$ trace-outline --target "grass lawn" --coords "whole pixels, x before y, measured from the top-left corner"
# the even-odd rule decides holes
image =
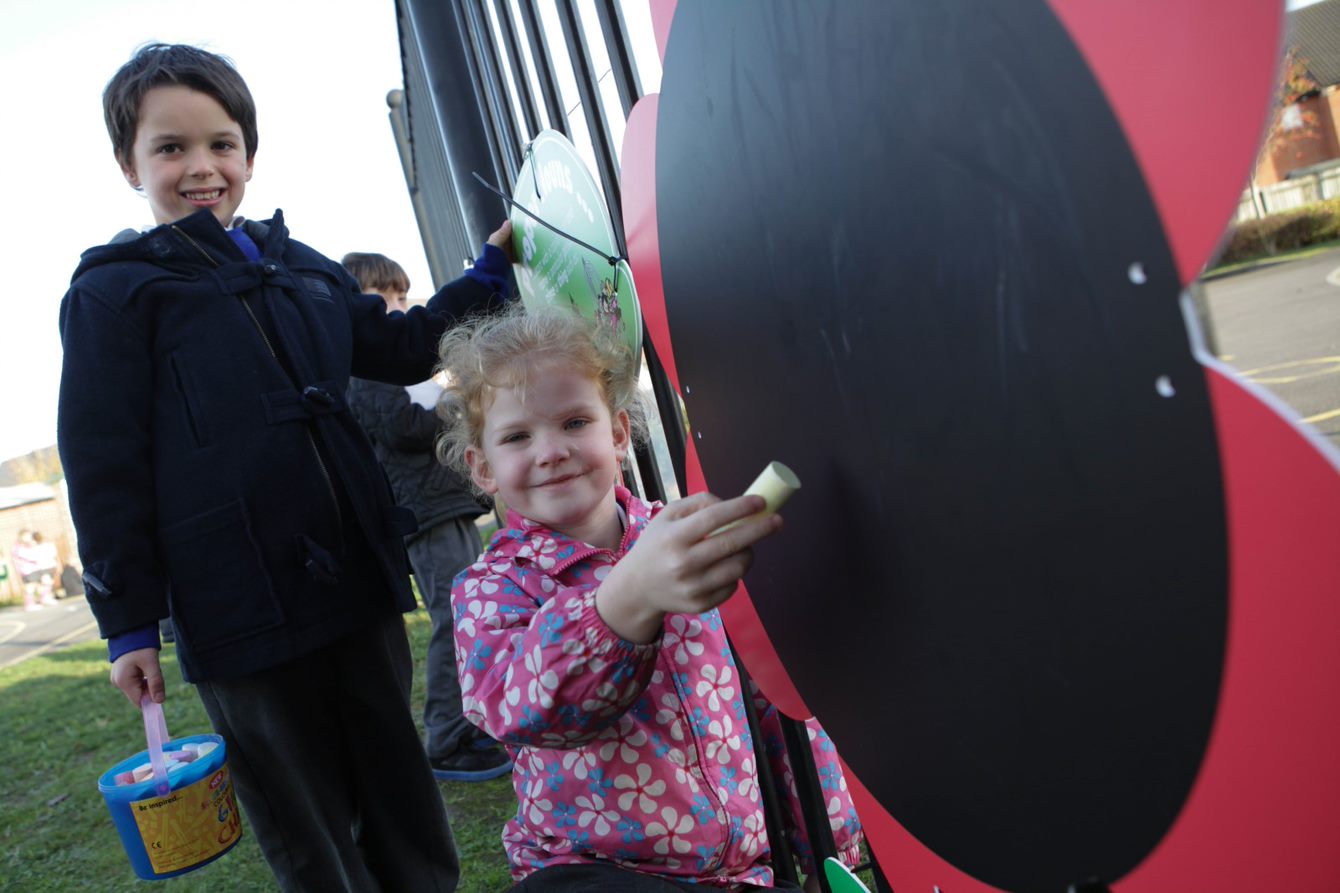
[[[242,841],[218,860],[194,872],[159,882],[143,882],[134,875],[96,782],[107,768],[145,747],[141,717],[109,683],[105,644],[100,641],[53,651],[0,670],[0,707],[5,733],[0,736],[0,763],[6,770],[0,782],[0,890],[45,893],[144,891],[273,891],[277,888],[245,821]],[[483,783],[439,783],[463,864],[459,893],[495,893],[511,886],[500,838],[502,826],[516,809],[510,776]],[[176,737],[209,732],[209,723],[193,688],[182,682],[172,646],[166,646],[161,659],[168,688],[165,713],[169,729]],[[406,616],[416,666],[421,668],[431,627],[425,611]],[[422,669],[416,671],[412,699],[417,720],[421,715],[424,694]],[[862,880],[873,889],[869,873],[862,873]]]
[[[100,773],[144,746],[143,727],[139,715],[108,682],[105,643],[96,642],[51,652],[0,671],[0,702],[5,733],[0,736],[0,805],[0,889],[38,893],[69,893],[73,891],[272,891],[276,885],[245,822],[242,842],[214,863],[181,877],[150,884],[135,877],[96,783]],[[493,893],[510,885],[500,838],[502,824],[515,809],[510,777],[486,783],[440,783],[463,863],[462,893]],[[192,688],[182,682],[171,645],[162,652],[168,695],[165,710],[169,729],[178,736],[209,732],[207,717]],[[416,661],[422,661],[431,624],[422,610],[407,618]],[[416,715],[422,710],[422,672],[416,674],[414,697]]]

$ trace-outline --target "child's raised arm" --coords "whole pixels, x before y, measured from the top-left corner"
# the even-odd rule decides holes
[[[775,514],[749,518],[766,507],[763,497],[747,495],[723,501],[709,493],[700,493],[670,504],[649,524],[636,545],[612,571],[596,592],[596,609],[612,630],[631,643],[652,642],[659,634],[664,616],[669,613],[699,614],[716,607],[732,595],[752,560],[752,545],[780,528],[783,521]],[[722,526],[748,518],[733,528],[714,534]]]
[[[777,516],[757,517],[713,537],[711,531],[760,511],[764,501],[754,495],[724,501],[702,493],[668,506],[649,522],[634,545],[597,588],[557,586],[531,563],[556,560],[548,553],[521,561],[483,559],[457,578],[452,594],[456,645],[464,711],[471,721],[496,739],[514,744],[566,749],[588,744],[632,707],[644,691],[655,669],[658,637],[665,614],[675,612],[698,614],[728,599],[750,562],[749,546],[780,526]]]
[[[489,560],[487,555],[456,578],[452,592],[455,643],[465,717],[496,740],[516,745],[564,749],[583,747],[620,718],[642,694],[655,668],[657,645],[636,645],[621,639],[601,619],[594,606],[594,592],[589,587],[556,585],[535,566],[535,560],[554,561],[551,552],[525,558]]]

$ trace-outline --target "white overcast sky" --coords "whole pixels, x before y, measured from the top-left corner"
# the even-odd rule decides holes
[[[294,236],[336,259],[349,250],[381,251],[403,263],[413,283],[412,298],[427,298],[432,287],[387,116],[386,93],[402,83],[394,0],[0,0],[0,103],[5,123],[0,153],[5,208],[0,217],[0,260],[5,265],[5,297],[0,321],[0,461],[53,444],[61,352],[57,332],[57,308],[80,253],[123,229],[152,223],[146,202],[125,184],[114,161],[102,121],[100,95],[105,82],[141,43],[151,40],[195,43],[232,58],[251,88],[258,107],[259,151],[241,214],[262,220],[281,206]],[[638,0],[628,0],[630,27],[643,44],[650,41],[649,23]],[[652,93],[660,82],[659,71],[643,71],[644,89]],[[1316,0],[1288,0],[1288,9],[1309,5]]]
[[[0,461],[55,443],[55,416],[61,354],[57,329],[58,305],[82,250],[107,241],[121,229],[153,223],[146,202],[125,183],[116,165],[102,119],[100,95],[107,80],[141,43],[151,40],[196,43],[233,59],[257,102],[259,135],[255,171],[239,213],[262,220],[281,207],[294,237],[337,259],[349,250],[380,251],[401,261],[413,282],[411,297],[428,298],[432,286],[388,119],[387,92],[402,85],[394,0],[135,0],[0,0],[0,101],[5,123],[0,149],[4,210],[0,217],[0,258],[4,263],[5,295],[0,321]]]

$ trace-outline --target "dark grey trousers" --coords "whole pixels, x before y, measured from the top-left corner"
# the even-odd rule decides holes
[[[483,549],[479,535],[472,519],[450,519],[432,528],[408,544],[409,557],[415,578],[431,619],[432,631],[426,658],[426,698],[423,718],[427,736],[426,749],[430,758],[449,757],[461,744],[486,736],[464,718],[454,644],[454,625],[450,599],[453,578],[477,559]]]
[[[309,893],[431,891],[453,893],[459,878],[459,862],[440,793],[429,768],[410,710],[412,659],[401,616],[391,615],[366,629],[287,664],[236,680],[198,683],[198,691],[215,730],[225,739],[227,760],[246,819],[283,891]]]

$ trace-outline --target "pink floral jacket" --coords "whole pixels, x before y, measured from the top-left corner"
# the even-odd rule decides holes
[[[476,725],[509,746],[519,810],[503,831],[503,839],[515,880],[548,865],[607,858],[639,870],[711,886],[772,885],[767,836],[757,780],[755,749],[745,717],[739,676],[718,613],[667,616],[660,640],[640,646],[625,641],[607,627],[593,605],[596,588],[660,509],[617,488],[618,500],[627,512],[626,533],[616,553],[566,538],[513,512],[477,562],[457,577],[452,595],[464,714]],[[847,864],[856,863],[860,830],[832,745],[813,720],[809,731],[838,848]],[[765,737],[772,739],[777,728],[774,709],[762,718]],[[780,761],[773,772],[794,790],[791,767]],[[809,845],[792,833],[803,860]],[[799,827],[799,811],[792,805],[793,827]]]

